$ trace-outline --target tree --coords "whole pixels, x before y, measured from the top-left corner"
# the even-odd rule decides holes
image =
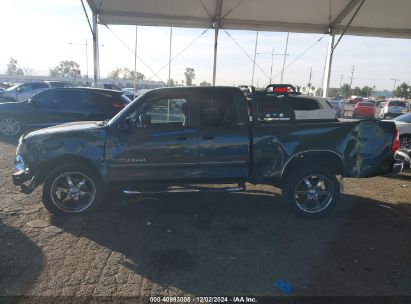
[[[406,99],[411,98],[411,85],[410,87],[407,83],[403,82],[393,91],[394,96],[404,98]]]
[[[187,68],[186,69],[184,73],[185,77],[185,82],[187,86],[191,86],[192,84],[192,80],[196,79],[195,78],[195,76],[194,69],[189,67]]]
[[[52,77],[56,77],[71,78],[80,77],[81,75],[79,68],[80,66],[77,62],[73,61],[64,60],[60,61],[59,65],[49,70],[49,75]]]
[[[8,63],[7,68],[6,74],[11,75],[23,75],[24,73],[22,69],[18,67],[18,62],[16,59],[12,58],[10,58]]]
[[[107,77],[108,79],[117,80],[121,79],[126,80],[134,80],[134,78],[137,80],[144,80],[145,77],[144,74],[143,74],[139,72],[135,72],[126,67],[122,68],[116,68],[110,72],[109,72]]]
[[[348,83],[344,83],[346,84],[343,84],[341,88],[342,94],[343,96],[347,98],[351,96],[351,88],[349,84]]]
[[[210,83],[206,81],[202,81],[200,84],[200,86],[211,86],[211,83]]]
[[[327,96],[330,97],[336,97],[338,95],[339,89],[337,88],[328,88],[328,92]]]

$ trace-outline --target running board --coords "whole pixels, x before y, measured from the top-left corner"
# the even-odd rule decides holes
[[[152,191],[144,192],[146,191],[127,190],[123,190],[123,193],[128,195],[149,194],[153,194],[174,193],[187,193],[208,192],[237,192],[244,191],[246,187],[233,187],[231,188],[225,188],[217,189],[219,188],[207,189],[200,189],[190,188],[172,189],[163,191],[159,191],[155,192],[156,191]]]

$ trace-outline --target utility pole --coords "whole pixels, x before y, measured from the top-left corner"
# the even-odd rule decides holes
[[[393,92],[395,90],[397,81],[400,81],[400,79],[392,79],[390,80],[394,81]]]
[[[311,85],[312,71],[312,65],[310,68],[309,80],[307,85],[308,87],[308,96],[310,93],[311,89]]]
[[[68,44],[71,46],[85,46],[86,60],[86,67],[87,75],[86,73],[87,81],[88,81],[89,74],[88,65],[89,67],[88,60],[88,42],[86,39],[85,44],[79,43],[73,43],[69,42]]]
[[[288,31],[286,41],[286,45],[284,53],[283,64],[281,74],[281,84],[283,83],[283,79],[285,66],[286,59],[288,47],[289,36],[289,32]],[[270,82],[271,84],[271,81]]]
[[[353,64],[352,68],[350,80],[350,95],[352,95],[352,82],[354,78],[353,75],[354,75],[355,67]]]
[[[271,85],[272,83],[272,77],[273,65],[273,61],[274,55],[278,55],[285,56],[283,57],[290,55],[288,54],[275,54],[274,52],[274,48],[273,48],[271,53],[266,52],[262,52],[256,53],[256,55],[260,55],[264,54],[267,55],[271,55],[271,61],[270,76],[270,80],[269,81]]]
[[[134,71],[133,88],[133,94],[137,93],[136,92],[136,88],[137,74],[136,66],[137,68],[137,47],[138,31],[138,27],[136,24],[135,31],[135,41],[134,58]]]

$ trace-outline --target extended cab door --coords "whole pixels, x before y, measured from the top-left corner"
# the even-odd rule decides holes
[[[110,180],[115,181],[145,181],[149,180],[162,181],[191,180],[197,176],[197,130],[193,128],[191,124],[192,98],[188,91],[165,90],[155,93],[136,105],[136,109],[131,109],[125,120],[134,121],[136,125],[127,133],[117,128],[111,128],[107,141],[107,157]]]
[[[246,101],[240,92],[236,93],[235,90],[230,90],[226,88],[208,88],[210,89],[199,90],[196,103],[199,114],[199,132],[198,137],[199,151],[199,178],[207,180],[229,180],[238,181],[247,177],[249,173],[249,157],[250,131],[249,127]]]

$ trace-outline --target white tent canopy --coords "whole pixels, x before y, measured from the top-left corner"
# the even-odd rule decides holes
[[[334,35],[342,34],[346,30],[345,34],[377,37],[400,38],[411,38],[411,0],[115,0],[87,0],[93,14],[94,28],[98,27],[97,22],[104,24],[139,25],[154,26],[167,26],[193,28],[206,28],[213,26],[216,32],[215,57],[217,52],[218,28],[242,30],[281,31],[288,32],[313,33],[330,33],[329,55],[327,62],[326,80],[325,89],[328,85],[334,44]],[[97,53],[98,60],[98,49],[96,44]]]

